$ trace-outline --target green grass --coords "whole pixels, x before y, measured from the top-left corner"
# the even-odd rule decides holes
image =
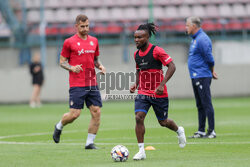
[[[156,166],[183,167],[245,167],[250,166],[250,98],[228,98],[224,99],[213,99],[215,111],[216,131],[217,135],[217,139],[187,139],[188,143],[184,149],[180,149],[177,143],[176,133],[169,130],[158,125],[157,120],[152,109],[149,112],[145,121],[146,128],[145,141],[145,146],[151,145],[155,147],[156,151],[146,151],[147,159],[143,161],[133,161],[132,157],[138,150],[136,138],[134,130],[135,123],[134,116],[134,102],[104,102],[102,110],[102,121],[100,129],[95,141],[100,150],[84,150],[90,116],[88,110],[84,109],[80,117],[72,124],[65,127],[59,144],[54,144],[52,140],[52,135],[55,123],[59,121],[63,113],[67,112],[68,108],[67,104],[46,104],[41,108],[35,109],[31,109],[26,105],[0,105],[0,167],[11,167],[15,166],[19,167],[55,167],[98,166],[102,167],[119,166],[135,166],[152,167]],[[173,119],[179,125],[184,126],[187,136],[192,135],[197,129],[197,113],[194,100],[170,100],[169,118]],[[130,156],[127,162],[113,162],[110,156],[111,148],[118,144],[123,144],[130,150]]]

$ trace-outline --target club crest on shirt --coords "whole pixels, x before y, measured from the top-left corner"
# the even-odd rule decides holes
[[[195,48],[196,44],[196,40],[193,40],[192,47]]]
[[[77,45],[80,46],[80,42],[77,42]]]
[[[94,45],[93,41],[90,41],[90,45],[93,46]]]

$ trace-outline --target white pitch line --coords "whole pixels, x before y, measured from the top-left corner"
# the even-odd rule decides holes
[[[20,137],[35,136],[50,135],[52,135],[53,132],[43,132],[39,133],[35,133],[21,134],[12,135],[4,136],[0,136],[0,141],[1,139],[14,138]],[[224,134],[220,134],[216,136],[242,136],[250,134],[248,133],[226,133]],[[69,133],[76,133],[81,132],[85,133],[87,131],[74,130],[70,130],[66,131],[67,130],[63,131],[64,134]],[[109,128],[105,129],[102,129],[102,131],[114,130],[118,130],[118,128]],[[106,138],[103,140],[112,139],[117,139],[115,138]],[[157,138],[155,137],[146,137],[149,138]],[[124,139],[124,138],[125,137],[121,138]],[[150,127],[153,128],[155,127]]]
[[[21,137],[32,136],[36,136],[47,135],[51,135],[54,133],[52,132],[44,132],[40,133],[34,133],[22,134],[12,135],[4,136],[0,136],[0,141],[1,139],[12,138]],[[74,130],[70,131],[65,131],[62,133],[72,133],[81,132],[78,130]]]
[[[226,145],[224,144],[233,145],[248,144],[250,144],[250,141],[234,142],[216,142],[210,141],[212,142],[187,142],[187,145],[201,145],[205,144],[208,145],[206,144],[217,145],[221,145],[219,144]],[[145,143],[145,145],[178,145],[178,143],[176,142],[160,142],[156,143]],[[117,145],[122,143],[95,143],[98,145]],[[128,145],[136,145],[139,143],[123,143],[121,144]]]
[[[5,136],[0,136],[0,140],[2,139],[11,138],[22,137],[31,136],[35,136],[48,135],[52,135],[53,133],[53,131],[49,132],[46,132],[36,133],[20,134],[11,135]],[[65,130],[63,131],[64,135],[66,133],[73,133],[82,132],[84,133],[88,131],[86,130],[87,131],[81,130]],[[121,128],[108,128],[104,129],[100,129],[103,131],[117,130],[121,130]],[[122,128],[122,130],[125,130],[130,128]]]
[[[213,103],[214,108],[228,108],[230,105],[230,109],[231,108],[247,107],[245,108],[250,107],[250,103],[246,102],[235,102],[231,103],[225,102],[221,102],[217,103]],[[171,103],[170,101],[170,109],[192,109],[196,110],[195,102],[193,103],[185,103],[185,105],[177,105],[180,103]]]
[[[56,145],[78,145],[82,146],[84,144],[82,143],[62,143],[58,144],[52,143],[34,142],[14,142],[4,141],[0,141],[0,144],[13,145]],[[234,142],[216,142],[212,141],[210,142],[188,142],[187,145],[205,145],[203,144],[210,145],[235,145],[250,144],[250,141]],[[174,142],[161,142],[157,143],[144,143],[147,145],[178,145],[178,143]],[[121,143],[95,143],[98,145],[116,145],[121,144]],[[137,145],[137,143],[122,143],[124,145]]]

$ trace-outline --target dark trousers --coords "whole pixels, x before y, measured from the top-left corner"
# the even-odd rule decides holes
[[[202,132],[205,132],[206,118],[207,116],[208,120],[208,129],[210,130],[214,130],[214,109],[212,104],[210,88],[212,78],[195,78],[197,79],[192,79],[192,84],[195,97],[196,100],[196,104],[198,111],[199,126],[198,130]]]

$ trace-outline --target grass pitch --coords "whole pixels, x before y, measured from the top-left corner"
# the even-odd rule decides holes
[[[15,166],[20,167],[59,167],[98,166],[102,167],[119,166],[138,166],[149,167],[158,166],[181,167],[250,167],[250,98],[229,98],[225,99],[213,99],[215,111],[215,123],[217,139],[187,139],[187,146],[183,149],[179,148],[176,134],[168,129],[163,128],[159,125],[152,109],[149,112],[145,121],[146,130],[145,139],[145,146],[153,146],[157,149],[154,151],[146,151],[147,159],[142,161],[133,161],[132,157],[138,150],[136,138],[134,130],[135,123],[134,114],[134,102],[104,102],[102,110],[101,126],[95,141],[100,150],[85,150],[84,145],[86,141],[88,123],[89,125],[90,115],[86,107],[82,112],[81,116],[72,124],[65,127],[59,144],[55,144],[52,139],[53,132],[55,123],[59,121],[63,113],[68,111],[68,104],[46,104],[42,107],[37,109],[32,109],[25,105],[0,105],[0,167],[11,167]],[[181,125],[185,128],[186,136],[192,135],[197,129],[197,113],[194,100],[174,100],[170,99],[169,118],[173,119],[179,125]],[[124,144],[129,150],[130,156],[127,162],[113,162],[110,156],[110,152],[113,147],[119,144]]]

